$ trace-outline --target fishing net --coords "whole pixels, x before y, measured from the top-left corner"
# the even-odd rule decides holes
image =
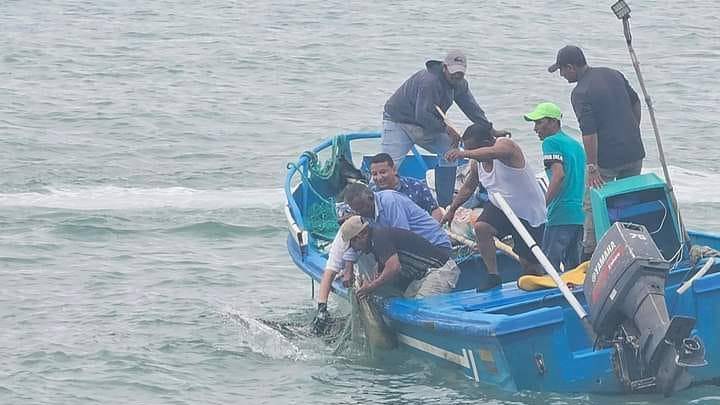
[[[307,208],[306,214],[306,225],[308,229],[316,238],[320,242],[333,240],[339,228],[337,215],[335,209],[335,201],[350,180],[366,180],[361,172],[353,165],[349,142],[344,135],[339,135],[333,138],[330,157],[322,163],[317,154],[311,151],[307,151],[303,153],[308,162],[308,176],[303,175],[303,180],[315,197]]]
[[[337,196],[344,188],[347,185],[348,179],[365,180],[361,172],[353,165],[350,147],[350,143],[344,135],[339,135],[333,138],[330,158],[322,163],[315,152],[309,151],[304,152],[303,156],[307,157],[308,162],[309,176],[309,182],[314,190],[324,201]]]
[[[335,353],[348,353],[368,355],[372,358],[376,358],[383,353],[396,347],[397,339],[394,330],[384,322],[379,304],[381,299],[371,298],[359,300],[354,292],[359,286],[362,279],[369,280],[377,271],[377,264],[373,255],[361,255],[355,266],[355,281],[353,286],[348,290],[351,312],[339,334],[336,342]]]
[[[459,265],[472,258],[476,255],[476,251],[470,247],[465,245],[458,245],[453,247],[451,256],[457,265]]]
[[[351,288],[347,290],[350,298],[350,314],[340,322],[338,322],[339,329],[335,329],[335,334],[333,337],[334,348],[333,355],[358,356],[366,356],[371,354],[371,350],[364,333],[364,327],[360,317],[360,310],[355,295],[354,288]]]
[[[335,205],[332,199],[329,201],[317,201],[309,207],[307,221],[308,229],[318,238],[328,241],[333,240],[339,228],[338,219],[335,210]]]

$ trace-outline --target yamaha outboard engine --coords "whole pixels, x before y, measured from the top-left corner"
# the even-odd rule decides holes
[[[615,348],[614,367],[617,376],[629,392],[653,388],[667,396],[690,385],[692,380],[686,368],[705,365],[704,347],[698,337],[690,336],[696,319],[677,315],[670,320],[665,301],[665,282],[671,264],[665,260],[644,226],[615,222],[599,242],[593,257],[584,283],[584,291],[593,328],[598,337],[597,346]]]

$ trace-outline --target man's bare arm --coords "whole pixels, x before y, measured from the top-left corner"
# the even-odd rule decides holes
[[[446,213],[442,218],[440,222],[441,224],[452,221],[456,210],[472,196],[479,184],[479,180],[477,171],[478,163],[475,161],[470,161],[470,171],[468,176],[448,208]]]
[[[604,183],[600,175],[598,166],[597,165],[597,152],[598,146],[597,133],[585,135],[582,136],[584,148],[586,153],[588,168],[587,177],[587,185],[591,188],[601,187]]]

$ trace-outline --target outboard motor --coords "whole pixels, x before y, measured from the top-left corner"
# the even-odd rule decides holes
[[[644,226],[627,223],[615,222],[599,242],[591,261],[584,284],[584,290],[592,326],[598,337],[596,345],[602,347],[614,347],[614,368],[617,376],[629,392],[653,388],[667,396],[689,386],[692,380],[686,368],[706,365],[703,345],[697,336],[690,337],[696,319],[677,315],[670,319],[665,301],[665,283],[671,264],[665,260]]]

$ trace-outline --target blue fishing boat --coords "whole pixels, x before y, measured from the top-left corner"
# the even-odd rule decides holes
[[[664,181],[652,173],[614,181],[591,191],[592,212],[598,244],[588,265],[568,272],[582,279],[572,291],[559,276],[498,193],[493,196],[550,276],[550,280],[518,279],[520,264],[504,250],[495,251],[503,282],[502,287],[479,293],[475,288],[489,283],[482,258],[470,255],[460,262],[461,275],[453,292],[419,299],[374,297],[372,302],[397,334],[397,341],[408,351],[456,368],[474,381],[491,384],[508,391],[524,390],[562,392],[626,393],[654,391],[668,396],[695,383],[720,382],[720,260],[720,235],[686,230],[679,214],[651,102],[632,45],[629,22],[630,10],[624,0],[618,0],[611,8],[622,23],[628,49],[647,104],[664,173]],[[354,164],[351,144],[363,139],[380,138],[380,133],[360,133],[335,136],[290,164],[285,184],[287,203],[285,210],[290,229],[287,244],[291,258],[313,281],[321,280],[327,255],[324,250],[337,232],[332,201],[348,181],[357,181],[367,172],[369,157],[363,156]],[[414,148],[414,158],[404,159],[399,174],[424,179],[428,169],[436,166],[436,157],[420,155]],[[332,287],[335,294],[349,299],[347,290],[336,282]],[[323,165],[317,155],[325,150],[332,152]]]
[[[612,182],[592,192],[593,206],[599,243],[582,286],[528,291],[518,288],[519,263],[504,251],[497,250],[497,261],[504,282],[501,288],[479,293],[474,289],[486,282],[487,274],[482,259],[474,255],[460,263],[461,275],[454,292],[420,299],[396,298],[374,299],[387,323],[395,330],[402,350],[452,366],[472,380],[508,390],[615,393],[656,390],[668,395],[693,383],[720,380],[720,263],[710,254],[720,249],[720,235],[691,231],[685,233],[665,182],[652,173]],[[327,256],[325,250],[338,228],[333,216],[332,199],[346,181],[344,175],[356,176],[368,170],[369,156],[353,156],[351,146],[364,143],[378,144],[379,133],[351,133],[326,140],[290,164],[285,183],[287,201],[285,212],[290,228],[286,246],[294,263],[314,281],[321,280]],[[436,165],[436,156],[421,155],[413,149],[413,157],[406,158],[399,170],[401,175],[425,179],[426,171]],[[349,291],[335,281],[332,292],[347,299]],[[324,165],[319,162],[318,155],[331,154]],[[577,308],[562,291],[568,292]]]

